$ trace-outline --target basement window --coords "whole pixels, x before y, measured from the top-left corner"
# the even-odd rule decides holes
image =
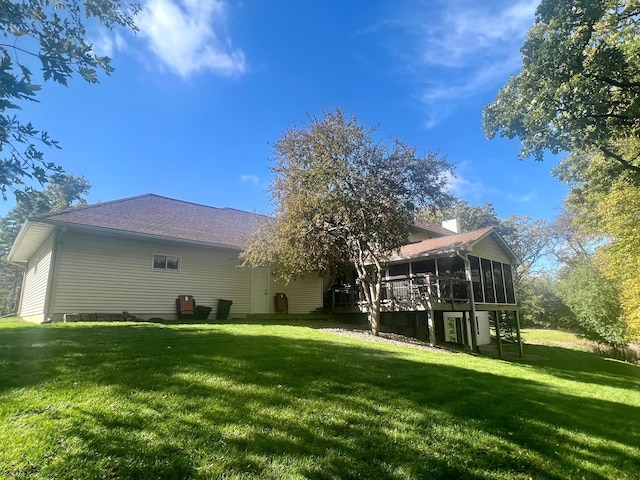
[[[153,270],[176,271],[180,271],[181,258],[177,256],[154,254],[153,257]]]

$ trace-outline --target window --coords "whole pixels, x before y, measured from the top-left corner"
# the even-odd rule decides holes
[[[515,304],[515,292],[514,288],[512,266],[501,262],[469,256],[474,292],[474,298],[477,303],[500,303]]]
[[[153,254],[153,270],[180,271],[181,258],[177,256],[173,256],[165,255]]]
[[[389,268],[388,273],[389,277],[403,276],[405,277],[409,275],[409,263],[404,263],[400,264],[394,264],[389,266]]]
[[[500,262],[492,261],[493,272],[494,282],[494,289],[496,297],[496,303],[506,303],[506,298],[503,277],[502,265]]]
[[[483,258],[481,261],[481,266],[483,273],[484,279],[484,298],[486,303],[495,303],[494,281],[492,271],[491,261]]]
[[[471,270],[471,275],[473,284],[474,300],[479,303],[484,303],[484,295],[482,281],[482,276],[480,266],[480,259],[477,257],[469,255],[468,259],[469,258]]]
[[[435,259],[430,259],[428,260],[419,261],[415,262],[412,262],[411,266],[413,274],[425,274],[429,273],[434,275],[436,271],[435,266]]]
[[[510,265],[504,264],[503,265],[505,281],[505,285],[507,298],[507,303],[514,304],[516,303],[514,285],[513,280],[512,269]]]

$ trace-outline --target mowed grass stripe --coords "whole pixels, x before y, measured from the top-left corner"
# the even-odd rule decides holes
[[[546,358],[533,361],[508,362],[464,354],[449,354],[354,339],[302,326],[232,325],[77,324],[34,326],[9,324],[0,328],[0,475],[9,478],[260,478],[640,478],[640,368],[606,360],[591,354],[549,346],[527,346],[527,352]]]

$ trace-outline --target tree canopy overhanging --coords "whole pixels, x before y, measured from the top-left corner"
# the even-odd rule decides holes
[[[355,116],[347,118],[341,110],[325,113],[322,118],[309,116],[307,126],[302,128],[290,127],[275,144],[272,171],[274,176],[270,188],[276,215],[250,242],[243,254],[245,265],[270,266],[281,278],[292,279],[313,272],[329,272],[338,265],[350,264],[355,270],[368,306],[369,321],[373,333],[378,333],[382,271],[386,260],[392,251],[407,242],[418,210],[428,205],[441,205],[451,201],[447,190],[448,180],[453,168],[437,151],[417,156],[416,149],[399,140],[379,141],[374,138],[375,131],[358,122]]]
[[[92,19],[108,29],[123,27],[135,30],[134,18],[139,10],[138,4],[117,0],[30,0],[16,1],[0,0],[0,191],[6,200],[8,191],[12,191],[18,195],[33,191],[28,185],[25,189],[26,180],[32,179],[43,185],[50,176],[61,172],[62,168],[46,160],[40,146],[59,148],[59,144],[44,131],[40,130],[17,115],[24,101],[37,101],[37,93],[41,88],[33,69],[41,69],[42,82],[51,81],[64,85],[76,75],[91,83],[97,83],[99,71],[109,74],[113,71],[109,57],[98,55],[87,38],[86,21]]]
[[[532,157],[541,161],[546,150],[552,153],[583,151],[602,154],[614,160],[622,170],[630,172],[636,179],[640,179],[640,158],[636,149],[628,149],[628,141],[640,139],[640,2],[624,0],[542,0],[536,12],[535,23],[529,31],[522,49],[522,71],[511,77],[492,104],[485,105],[483,115],[483,127],[488,137],[493,139],[497,134],[509,138],[518,137],[522,143],[521,157]]]

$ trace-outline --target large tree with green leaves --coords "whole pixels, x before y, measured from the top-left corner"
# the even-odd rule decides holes
[[[382,274],[387,260],[395,249],[407,242],[418,211],[428,205],[439,205],[449,201],[447,175],[452,174],[452,166],[438,153],[417,154],[416,148],[398,140],[378,141],[374,136],[376,130],[359,123],[355,116],[347,118],[341,110],[325,113],[321,119],[310,115],[304,128],[290,127],[275,144],[272,171],[274,176],[269,190],[276,208],[274,220],[254,237],[243,253],[245,265],[273,267],[275,273],[288,280],[318,271],[331,272],[336,266],[350,264],[356,271],[366,304],[371,331],[377,335],[379,328]]]
[[[619,300],[619,289],[615,282],[604,276],[601,269],[595,260],[589,257],[579,257],[572,265],[561,272],[558,291],[559,295],[575,316],[576,320],[575,327],[584,337],[597,342],[606,344],[618,349],[626,345],[627,327]]]
[[[12,191],[19,196],[34,190],[27,180],[31,179],[43,185],[52,174],[61,173],[61,167],[45,160],[41,147],[60,147],[46,132],[35,128],[29,121],[20,118],[17,114],[24,101],[37,101],[36,95],[41,88],[40,81],[52,81],[64,85],[76,74],[90,83],[97,83],[99,71],[109,74],[113,71],[109,57],[97,55],[87,37],[86,21],[90,20],[109,29],[121,26],[135,30],[134,17],[139,8],[135,3],[117,0],[22,0],[16,1],[0,0],[0,191],[6,200],[8,191]],[[34,73],[35,69],[41,70],[41,76]]]
[[[633,0],[542,0],[536,12],[535,22],[528,34],[521,50],[523,65],[520,74],[511,77],[499,93],[495,101],[484,108],[483,127],[490,139],[498,134],[510,138],[518,137],[522,142],[521,156],[542,160],[545,150],[553,153],[578,151],[603,155],[611,160],[609,175],[615,176],[624,171],[630,172],[636,179],[640,179],[640,157],[637,150],[625,147],[627,141],[640,137],[640,2]]]
[[[61,210],[78,205],[87,204],[85,199],[91,187],[88,181],[82,176],[78,177],[66,174],[56,174],[51,176],[50,181],[46,189],[42,191],[33,191],[31,195],[19,197],[16,204],[5,217],[0,218],[0,310],[2,314],[14,313],[16,308],[23,275],[23,268],[9,263],[6,258],[25,221],[34,215]]]

